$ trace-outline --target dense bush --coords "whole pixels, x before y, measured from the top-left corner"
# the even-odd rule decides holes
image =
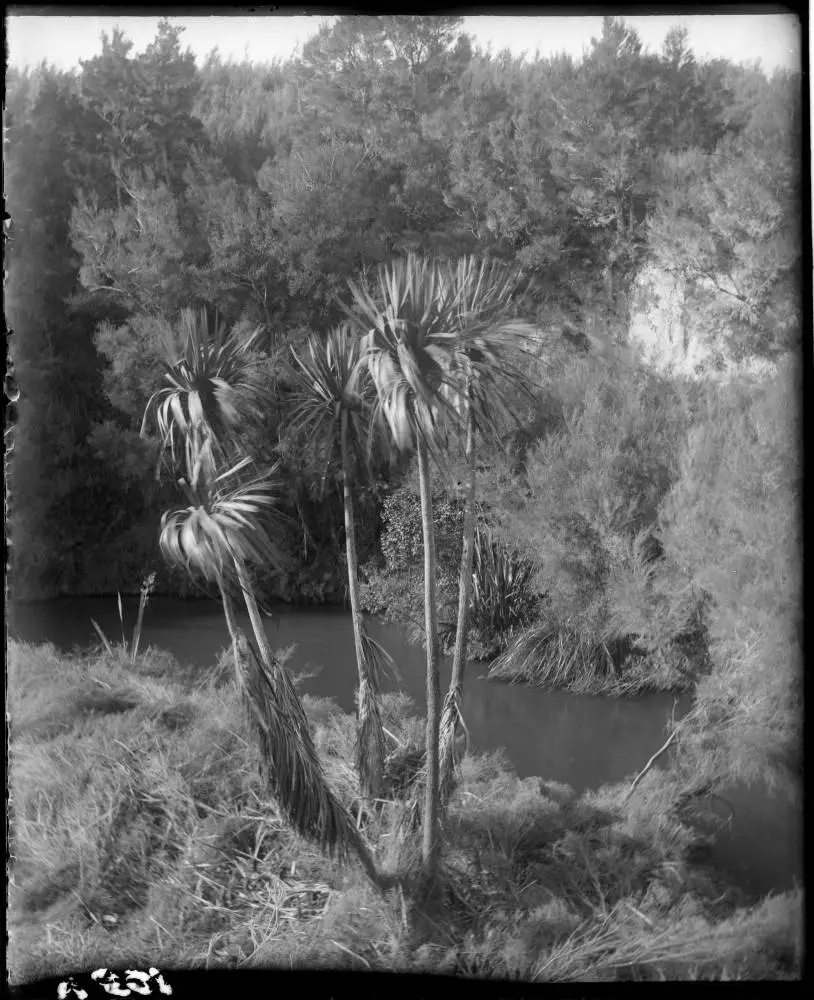
[[[422,642],[424,638],[423,553],[420,498],[408,476],[407,483],[397,489],[382,503],[381,560],[368,563],[364,568],[367,580],[362,589],[363,605],[367,611],[404,624],[412,641]],[[487,508],[479,506],[473,565],[473,585],[470,603],[468,654],[475,658],[488,658],[503,647],[513,631],[532,620],[539,599],[532,586],[533,563],[492,535]],[[463,502],[451,489],[438,491],[432,500],[436,536],[437,578],[442,647],[448,652],[455,643],[463,521]]]
[[[716,784],[736,776],[745,780],[764,779],[795,789],[801,780],[802,693],[801,490],[800,369],[789,359],[774,378],[762,383],[744,379],[707,389],[680,458],[681,475],[661,507],[663,543],[668,557],[700,588],[712,595],[707,614],[713,670],[697,687],[695,710],[684,741],[686,766],[701,781]]]
[[[366,611],[406,624],[411,638],[419,642],[424,628],[423,567],[423,549],[420,498],[413,484],[409,483],[396,489],[382,502],[380,542],[381,558],[368,563],[362,568],[367,581],[361,587],[362,604]],[[457,583],[462,539],[463,505],[457,498],[439,489],[433,496],[433,515],[436,542],[438,599],[440,608],[447,608],[457,597]]]
[[[537,567],[535,587],[545,598],[538,608],[533,654],[521,635],[516,654],[505,657],[499,674],[552,679],[578,686],[616,688],[623,672],[636,673],[637,687],[648,686],[648,671],[655,686],[686,686],[703,665],[702,590],[692,587],[690,578],[664,559],[657,533],[657,506],[678,475],[678,453],[688,418],[681,387],[641,367],[630,353],[621,350],[575,360],[566,368],[552,390],[558,401],[563,420],[528,451],[523,472],[507,485],[493,480],[487,495],[501,534],[517,543]]]

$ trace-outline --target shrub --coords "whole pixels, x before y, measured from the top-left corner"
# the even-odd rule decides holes
[[[787,362],[775,377],[764,383],[741,379],[721,387],[710,387],[700,402],[697,421],[686,442],[681,459],[681,476],[660,509],[666,554],[690,577],[694,585],[711,594],[708,621],[713,670],[698,686],[695,706],[683,739],[685,767],[700,783],[763,779],[793,790],[800,785],[802,712],[801,491],[799,373]]]
[[[563,425],[538,443],[527,455],[525,478],[491,497],[493,515],[504,537],[513,540],[537,567],[533,586],[546,597],[538,603],[533,632],[519,636],[495,668],[499,675],[587,690],[626,691],[687,686],[704,667],[703,593],[675,566],[663,559],[656,526],[659,502],[677,476],[679,449],[688,415],[683,397],[677,386],[637,365],[630,357],[610,355],[601,359],[581,358],[566,368],[556,386],[563,415]]]
[[[383,564],[368,563],[362,568],[367,580],[360,589],[363,608],[388,620],[405,624],[411,641],[423,641],[424,628],[423,577],[423,535],[419,496],[411,486],[401,486],[382,503],[380,544]],[[441,608],[447,608],[457,600],[457,582],[461,548],[463,513],[462,504],[454,497],[450,498],[443,490],[433,494],[433,515],[436,538],[438,600]]]
[[[479,524],[476,532],[473,565],[473,585],[470,609],[469,656],[486,659],[503,647],[514,630],[530,620],[538,598],[531,585],[534,572],[533,564],[494,535],[488,523],[489,515],[484,506],[479,504]],[[405,624],[411,641],[424,642],[423,565],[423,535],[419,497],[412,485],[401,487],[383,502],[381,544],[384,568],[369,564],[363,568],[368,578],[362,589],[363,606],[368,611]],[[436,536],[437,577],[441,642],[446,652],[452,648],[455,639],[463,523],[463,500],[445,491],[438,491],[433,497],[433,511]]]

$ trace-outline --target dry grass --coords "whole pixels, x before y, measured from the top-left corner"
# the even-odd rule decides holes
[[[9,896],[9,972],[12,983],[104,966],[332,968],[439,972],[531,980],[790,977],[799,972],[800,893],[774,897],[749,910],[714,874],[689,864],[694,836],[674,813],[677,792],[664,772],[648,774],[627,803],[625,785],[578,797],[566,787],[514,776],[501,754],[465,758],[444,829],[443,873],[438,899],[419,908],[413,895],[420,843],[404,826],[400,802],[362,803],[353,766],[355,720],[327,699],[303,699],[331,790],[357,819],[381,869],[401,878],[384,896],[374,890],[359,866],[332,863],[290,830],[264,795],[257,751],[245,730],[238,698],[225,680],[225,664],[204,673],[186,670],[153,649],[134,660],[106,656],[62,657],[52,647],[11,644],[9,678],[12,871]],[[421,726],[404,695],[383,698],[382,712],[388,740],[391,795],[419,775]]]

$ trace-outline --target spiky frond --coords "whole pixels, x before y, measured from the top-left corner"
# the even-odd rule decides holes
[[[603,678],[608,676],[619,677],[619,669],[611,652],[612,642],[611,637],[592,639],[585,637],[578,628],[554,627],[543,621],[520,633],[511,645],[493,661],[488,673],[489,679],[504,679],[513,682],[523,682],[551,688],[562,688],[579,693],[593,693],[601,688]],[[616,688],[621,691],[624,687],[623,682]]]
[[[167,562],[182,568],[193,576],[230,589],[234,583],[234,558],[259,565],[279,565],[280,553],[272,539],[272,532],[280,516],[276,509],[280,486],[275,478],[276,466],[264,473],[253,472],[251,460],[245,457],[210,480],[200,478],[196,486],[180,481],[190,503],[188,507],[167,512],[162,517],[160,539],[161,550]]]
[[[379,270],[376,290],[349,283],[354,301],[349,313],[364,335],[363,348],[379,397],[377,412],[387,423],[397,448],[410,451],[421,438],[436,459],[447,442],[449,429],[461,427],[461,397],[467,393],[476,430],[498,440],[517,420],[517,398],[530,400],[536,384],[534,374],[540,363],[531,348],[541,333],[530,323],[510,317],[519,286],[518,274],[502,264],[470,256],[439,265],[410,255]]]
[[[535,374],[542,363],[531,350],[541,333],[534,325],[510,316],[520,289],[520,279],[516,271],[497,261],[467,256],[440,266],[440,277],[454,320],[456,338],[449,356],[449,364],[457,378],[457,385],[444,389],[451,401],[461,410],[461,396],[466,392],[475,429],[482,435],[496,441],[518,422],[518,404],[531,401],[537,384]]]
[[[288,370],[296,387],[293,397],[294,409],[288,424],[290,430],[322,450],[325,466],[333,459],[340,459],[343,416],[346,421],[349,453],[353,463],[353,472],[369,471],[370,445],[370,414],[374,402],[372,385],[362,364],[361,338],[346,323],[330,329],[326,337],[311,335],[302,354],[291,345]]]
[[[453,339],[453,307],[435,264],[411,254],[378,269],[376,292],[349,282],[353,304],[348,312],[357,328],[364,333],[363,350],[378,396],[376,416],[388,426],[396,447],[402,451],[412,450],[420,439],[438,461],[447,436],[446,420],[455,418],[455,410],[440,390],[446,382],[454,387],[446,360]]]
[[[475,531],[472,576],[472,617],[476,627],[490,635],[506,635],[526,622],[534,603],[534,596],[531,584],[536,567],[532,561],[521,557],[518,552],[509,550],[502,542],[494,538],[489,528],[479,525]]]
[[[179,331],[164,328],[164,379],[167,385],[155,392],[146,405],[141,434],[146,434],[150,420],[154,419],[161,442],[162,454],[169,452],[174,467],[183,454],[189,482],[195,482],[194,468],[205,466],[213,470],[244,424],[259,417],[267,396],[261,376],[260,364],[253,353],[262,331],[260,327],[242,342],[234,328],[227,333],[219,322],[210,336],[206,314],[185,310],[181,315]]]

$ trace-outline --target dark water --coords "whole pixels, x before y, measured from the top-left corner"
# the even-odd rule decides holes
[[[570,785],[577,792],[634,776],[665,740],[665,727],[673,707],[673,697],[662,693],[629,700],[581,696],[485,681],[486,664],[474,663],[468,667],[464,697],[464,715],[474,750],[494,750],[504,748],[519,777],[538,776]],[[732,829],[723,834],[716,849],[716,861],[729,869],[743,888],[756,895],[788,888],[802,879],[800,812],[782,800],[769,798],[765,791],[738,788],[726,796],[736,809]],[[303,682],[302,693],[334,698],[345,711],[353,711],[356,670],[350,615],[339,609],[297,609],[286,606],[275,610],[266,627],[273,647],[297,646],[288,664],[293,674],[319,671]],[[152,645],[170,650],[179,661],[206,667],[229,645],[229,636],[217,603],[160,598],[150,602],[145,615],[141,648]],[[90,620],[94,618],[113,642],[122,636],[115,599],[67,599],[19,605],[11,609],[9,633],[27,642],[49,641],[63,649],[83,647],[98,641]],[[399,678],[387,681],[385,688],[406,690],[420,710],[424,704],[425,651],[407,644],[399,627],[373,620],[368,623],[371,634],[391,653],[399,669]],[[124,605],[126,634],[129,639],[136,617],[137,599],[125,598]],[[449,681],[450,662],[442,663],[442,691]],[[689,707],[685,699],[675,710],[678,717]],[[729,814],[725,807],[716,802],[714,811]]]

